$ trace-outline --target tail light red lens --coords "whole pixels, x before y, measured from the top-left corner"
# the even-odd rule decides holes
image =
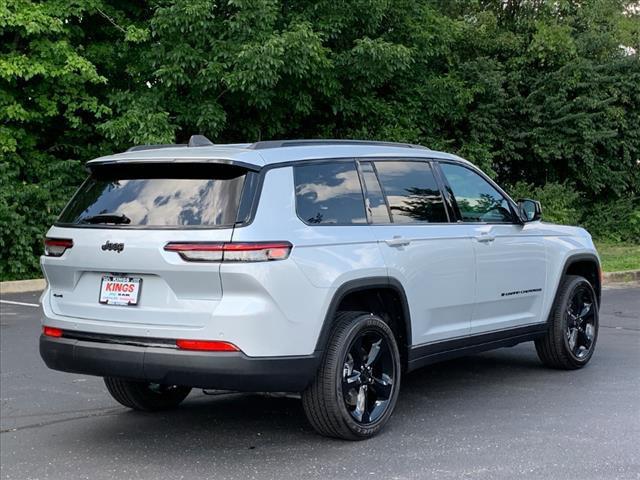
[[[256,243],[229,243],[224,245],[223,254],[223,260],[234,262],[250,262],[263,261],[284,260],[289,256],[292,246],[289,242],[260,242]]]
[[[45,238],[44,244],[45,250],[45,255],[53,257],[59,257],[63,255],[66,250],[73,247],[73,239],[49,238]]]
[[[62,337],[63,335],[63,330],[56,328],[47,326],[43,326],[43,333],[45,336],[54,337]]]
[[[165,251],[177,252],[184,260],[198,262],[207,262],[222,261],[224,243],[183,243],[173,242],[168,244],[164,248]]]
[[[177,252],[184,260],[191,261],[220,262],[253,262],[283,260],[288,258],[293,245],[289,242],[278,241],[276,242],[237,242],[233,243],[207,242],[202,243],[188,242],[183,243],[179,242],[172,242],[163,247],[167,251]]]
[[[240,351],[236,346],[231,343],[223,341],[188,340],[184,339],[178,339],[176,342],[176,346],[181,349],[186,350],[206,351],[229,352],[236,352]]]

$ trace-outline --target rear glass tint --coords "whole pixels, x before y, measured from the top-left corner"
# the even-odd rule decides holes
[[[390,208],[392,217],[394,223],[443,223],[448,221],[442,197],[429,163],[421,161],[377,161],[375,166]]]
[[[247,170],[235,166],[196,164],[160,164],[146,165],[131,165],[96,166],[91,175],[80,188],[59,217],[58,225],[104,225],[162,227],[209,227],[232,226],[236,220]]]
[[[312,225],[337,225],[366,223],[363,194],[355,162],[334,162],[295,166],[294,171],[297,215],[306,223]]]

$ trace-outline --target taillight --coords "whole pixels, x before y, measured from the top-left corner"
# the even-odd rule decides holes
[[[43,333],[45,336],[54,337],[61,337],[63,336],[63,332],[61,329],[53,327],[45,326],[43,326]]]
[[[53,257],[59,257],[64,254],[65,251],[73,247],[73,240],[69,239],[53,238],[45,238],[44,242],[45,250],[45,255]]]
[[[259,261],[265,261],[282,260],[287,258],[293,246],[288,242],[259,242],[257,243],[229,243],[224,245],[223,252],[223,261],[239,262],[246,261],[252,262]]]
[[[167,251],[177,252],[185,260],[190,261],[221,262],[219,261],[232,262],[253,262],[283,260],[288,257],[292,248],[292,243],[279,241],[277,242],[239,242],[231,243],[209,242],[170,242],[163,248]]]
[[[236,352],[240,351],[236,346],[231,343],[223,341],[192,340],[178,339],[176,342],[176,346],[181,349],[186,350],[207,351]]]
[[[202,261],[206,262],[221,261],[223,257],[223,243],[182,243],[172,242],[165,245],[164,250],[167,251],[177,252],[184,260],[191,261]]]

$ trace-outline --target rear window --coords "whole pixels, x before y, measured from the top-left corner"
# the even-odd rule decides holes
[[[123,164],[96,166],[59,217],[58,224],[80,226],[102,225],[162,227],[218,227],[235,225],[247,170],[236,166],[216,164]]]
[[[312,225],[330,225],[363,224],[367,222],[364,206],[364,198],[355,162],[349,162],[322,163],[298,166],[294,167],[296,202],[297,214],[306,223]]]

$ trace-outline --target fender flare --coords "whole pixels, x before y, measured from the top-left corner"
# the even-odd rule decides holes
[[[325,316],[317,341],[315,351],[325,351],[331,330],[338,307],[344,298],[351,293],[370,289],[381,288],[394,290],[399,296],[405,323],[405,331],[407,347],[411,347],[411,317],[406,293],[402,285],[397,279],[387,276],[378,276],[374,277],[367,277],[348,281],[339,286],[333,295]]]
[[[555,291],[551,308],[552,309],[556,302],[561,281],[565,277],[570,266],[579,261],[592,261],[596,266],[598,272],[597,285],[593,285],[597,297],[598,307],[601,305],[601,293],[602,289],[600,273],[601,275],[601,267],[599,259],[597,255],[593,253],[576,253],[568,256],[565,260],[562,270],[555,287]]]

